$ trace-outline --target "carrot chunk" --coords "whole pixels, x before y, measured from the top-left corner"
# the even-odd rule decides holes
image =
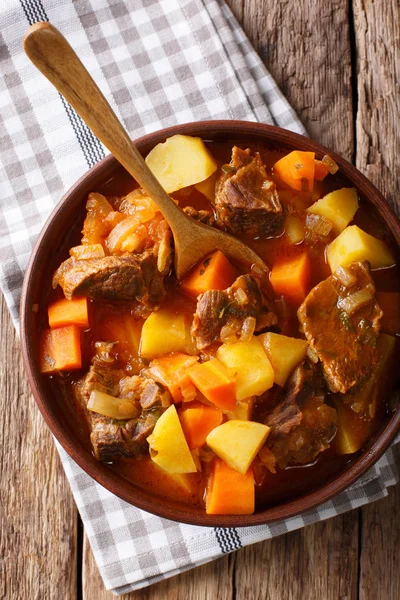
[[[200,448],[205,445],[207,435],[216,427],[222,423],[222,411],[216,408],[197,402],[191,402],[188,407],[179,411],[179,416],[184,433],[190,449]]]
[[[274,165],[274,171],[280,178],[286,184],[293,189],[304,191],[313,191],[315,172],[315,153],[313,152],[293,151],[279,160]]]
[[[75,325],[69,325],[69,326],[46,330],[42,333],[40,349],[40,371],[43,373],[51,373],[62,370],[71,370],[80,369],[82,365],[81,350],[80,329]]]
[[[325,163],[320,160],[315,159],[315,171],[314,176],[315,180],[320,181],[322,181],[329,173],[329,165]]]
[[[253,514],[255,506],[255,488],[253,472],[251,466],[244,475],[229,467],[222,460],[215,458],[213,465],[213,469],[210,477],[208,483],[206,499],[206,514]]]
[[[196,265],[185,280],[181,283],[181,288],[184,293],[196,298],[201,294],[211,289],[218,290],[223,290],[230,286],[236,278],[237,272],[235,268],[221,251],[216,251],[203,259]]]
[[[187,374],[188,368],[198,361],[198,357],[190,356],[179,352],[175,352],[153,360],[150,364],[149,371],[155,379],[167,387],[175,403],[183,401],[191,401],[195,399],[197,391]]]
[[[85,298],[77,298],[70,300],[64,298],[55,302],[48,307],[48,314],[49,324],[52,329],[62,327],[69,325],[76,325],[80,327],[87,328],[89,325],[87,299]]]
[[[309,257],[306,251],[286,261],[276,263],[273,267],[270,274],[270,281],[276,295],[283,295],[287,301],[294,305],[299,306],[304,300],[310,288],[310,274],[311,274]]]
[[[236,402],[236,386],[234,377],[230,374],[228,370],[216,357],[206,362],[194,365],[188,369],[187,374],[193,383],[208,400],[220,408],[228,410],[234,410]]]

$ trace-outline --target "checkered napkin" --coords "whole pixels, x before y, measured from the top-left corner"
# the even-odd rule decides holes
[[[239,119],[273,124],[305,134],[302,126],[254,51],[223,0],[138,0],[128,2],[113,0],[3,0],[0,6],[0,170],[0,284],[16,326],[23,273],[37,235],[53,207],[68,188],[88,169],[106,155],[105,150],[66,102],[31,64],[22,52],[21,39],[28,26],[37,21],[50,21],[66,35],[133,138],[165,126],[206,119]],[[391,448],[359,482],[333,500],[306,514],[267,526],[230,529],[194,527],[165,520],[132,507],[100,486],[78,467],[59,446],[60,455],[106,588],[120,594],[152,584],[249,544],[269,538],[339,514],[387,495],[387,488],[397,482],[397,473]]]

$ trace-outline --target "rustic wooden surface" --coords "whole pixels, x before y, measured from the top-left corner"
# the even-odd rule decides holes
[[[294,3],[283,0],[228,0],[229,4],[286,96],[297,111],[311,135],[353,161],[385,194],[400,213],[398,155],[400,151],[400,10],[398,0],[331,0],[300,0]],[[1,435],[2,442],[0,514],[1,526],[0,551],[0,598],[13,599],[111,600],[112,594],[105,591],[91,552],[78,527],[78,516],[51,437],[32,400],[22,369],[18,344],[3,301],[0,314],[1,347],[0,374]],[[385,500],[336,518],[242,550],[195,570],[126,596],[126,600],[228,600],[232,599],[311,600],[397,600],[400,596],[400,577],[398,568],[400,525],[400,485]]]

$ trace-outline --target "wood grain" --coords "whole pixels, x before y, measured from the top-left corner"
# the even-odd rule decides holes
[[[400,149],[400,106],[399,102],[400,84],[400,5],[398,0],[376,0],[372,3],[361,0],[354,0],[354,18],[357,54],[358,107],[356,124],[357,140],[356,166],[377,186],[392,204],[400,215],[400,201],[399,197],[400,181],[399,155]]]
[[[18,342],[3,298],[1,298],[0,317],[1,344],[0,375],[0,401],[2,452],[0,464],[1,477],[0,506],[1,535],[0,540],[0,597],[9,600],[75,600],[77,596],[77,511],[50,433],[45,425],[30,393],[21,362]]]
[[[356,165],[382,191],[400,216],[400,172],[398,160],[400,149],[400,107],[399,103],[400,61],[400,6],[397,0],[376,0],[372,2],[354,1],[354,19],[357,53],[357,75],[358,89],[356,129],[357,133]],[[393,600],[400,598],[400,582],[398,574],[400,511],[400,488],[390,490],[388,499],[362,508],[362,515],[359,598],[363,600],[374,598]],[[398,461],[400,464],[400,451],[396,450]]]
[[[239,2],[235,0],[233,9],[238,16],[242,13],[242,21],[244,29],[282,91],[301,119],[311,137],[336,151],[346,158],[351,159],[354,150],[351,75],[351,55],[349,25],[349,8],[347,0],[333,0],[329,2],[308,0],[300,0],[294,3],[289,0],[276,0],[272,2],[263,2],[259,0],[245,0],[239,8]]]

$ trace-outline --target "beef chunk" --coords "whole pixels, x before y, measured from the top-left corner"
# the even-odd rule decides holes
[[[376,365],[379,358],[377,350],[377,341],[382,313],[375,299],[375,289],[367,263],[355,262],[346,269],[344,278],[339,275],[339,271],[314,287],[298,310],[298,317],[308,341],[322,362],[326,380],[332,392],[345,392],[362,381]]]
[[[164,278],[170,267],[170,261],[160,273],[157,264],[157,254],[152,248],[140,254],[127,256],[107,256],[103,258],[83,260],[77,260],[73,258],[67,259],[58,269],[53,279],[53,286],[61,285],[66,299],[71,299],[76,296],[85,296],[110,300],[132,301],[136,300],[144,305],[153,306],[158,305],[162,300],[165,294]]]
[[[221,175],[216,184],[216,196],[215,201],[217,217],[233,234],[243,234],[253,237],[266,237],[276,232],[282,222],[282,208],[274,182],[268,176],[264,165],[258,152],[252,153],[250,149],[243,150],[235,146],[232,151],[231,170]]]
[[[148,378],[140,376],[126,377],[123,370],[99,364],[95,359],[88,374],[77,383],[74,388],[76,398],[83,408],[87,417],[91,433],[90,438],[96,458],[107,461],[113,459],[117,456],[132,456],[137,457],[146,452],[147,448],[146,439],[152,432],[157,420],[162,413],[171,403],[170,395],[161,385]],[[137,409],[137,417],[127,420],[116,420],[88,410],[86,406],[92,390],[98,390],[117,397],[131,400]]]
[[[255,332],[260,331],[278,322],[275,315],[269,310],[266,299],[263,294],[256,279],[251,275],[245,275],[237,278],[233,285],[225,290],[210,290],[199,296],[191,332],[196,341],[197,347],[202,351],[214,342],[221,341],[221,329],[225,327],[231,330],[232,337],[240,337],[244,323],[247,317],[255,317]]]
[[[212,211],[206,210],[197,210],[191,206],[187,206],[182,209],[186,214],[197,221],[205,224],[209,226],[217,226],[216,218]]]
[[[336,432],[336,410],[324,403],[324,381],[317,366],[305,362],[297,367],[288,381],[282,394],[283,396],[273,411],[266,419],[266,423],[271,429],[266,445],[273,454],[279,466],[283,468],[290,464],[306,464],[313,461],[319,453],[328,448],[331,440]]]

